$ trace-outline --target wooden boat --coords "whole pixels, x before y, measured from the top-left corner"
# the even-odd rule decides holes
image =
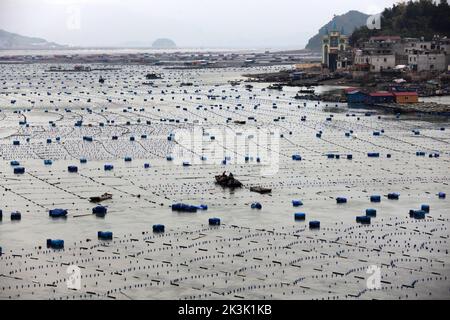
[[[230,172],[230,175],[226,175],[224,172],[222,175],[219,175],[215,177],[216,181],[216,183],[220,185],[225,188],[229,188],[233,189],[236,188],[240,188],[243,186],[241,182],[234,178],[232,174]]]
[[[102,194],[104,195],[98,196],[90,197],[90,202],[97,203],[108,200],[112,199],[112,194],[106,193]]]
[[[254,192],[262,194],[268,194],[272,192],[272,189],[260,187],[258,186],[254,187],[251,187],[250,190],[252,192]]]

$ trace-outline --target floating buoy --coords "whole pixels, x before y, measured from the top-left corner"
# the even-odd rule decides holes
[[[427,213],[430,213],[430,206],[425,204],[424,203],[421,207],[421,211],[422,210]]]

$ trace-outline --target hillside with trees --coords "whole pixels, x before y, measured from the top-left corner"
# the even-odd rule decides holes
[[[372,36],[392,36],[397,35],[403,37],[423,37],[427,40],[432,39],[434,35],[446,36],[450,37],[450,7],[447,0],[434,1],[432,0],[420,0],[416,1],[410,1],[394,5],[392,8],[386,8],[382,14],[381,23],[381,30],[369,30],[366,25],[355,30],[350,38],[350,43],[353,45],[361,41],[366,41]]]

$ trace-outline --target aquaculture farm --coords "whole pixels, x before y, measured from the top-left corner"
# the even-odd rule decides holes
[[[411,114],[405,115],[385,114],[375,110],[349,109],[347,105],[298,99],[295,88],[269,89],[267,84],[246,82],[242,74],[278,71],[278,67],[170,70],[156,67],[121,65],[114,69],[86,72],[51,72],[48,64],[6,65],[0,66],[0,299],[326,299],[448,299],[450,292],[449,242],[450,211],[446,195],[450,190],[450,130],[448,118]],[[241,188],[227,188],[217,184],[214,178],[224,172],[230,173],[243,184]],[[80,288],[71,288],[67,283],[69,266],[75,266],[81,271]],[[369,286],[378,269],[381,279]],[[147,74],[161,74],[159,79],[148,80]],[[266,193],[251,192],[252,187],[264,188]]]

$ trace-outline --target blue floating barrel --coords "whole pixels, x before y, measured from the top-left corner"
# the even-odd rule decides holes
[[[104,166],[104,170],[107,171],[112,171],[114,168],[115,167],[111,164],[105,164]]]
[[[203,211],[207,211],[208,210],[208,206],[203,204],[199,206],[198,209]]]
[[[198,208],[198,207],[186,204],[181,203],[177,203],[172,205],[172,211],[182,212],[186,212],[193,213],[197,212]]]
[[[165,231],[165,226],[161,224],[155,224],[157,225],[153,225],[153,232],[156,233],[164,233]]]
[[[414,210],[410,211],[410,216],[415,219],[420,220],[421,220],[425,219],[426,215],[426,212],[422,210]]]
[[[357,224],[358,223],[365,224],[370,224],[371,222],[371,217],[369,216],[360,216],[356,217],[356,219]]]
[[[108,231],[98,231],[98,239],[103,240],[112,240],[113,238],[113,233]]]
[[[11,221],[17,221],[21,220],[21,213],[17,211],[16,212],[12,212],[10,217],[11,219]]]
[[[320,221],[310,221],[309,224],[309,228],[312,229],[320,229]]]
[[[389,193],[388,195],[388,199],[391,200],[399,200],[400,194],[398,193]]]
[[[0,247],[0,257],[1,257],[3,253],[2,252],[2,247]]]
[[[118,140],[118,136],[112,136],[112,140]]]
[[[51,144],[52,142],[52,140],[50,138],[46,140],[47,144]]]
[[[68,172],[73,173],[77,173],[78,171],[78,167],[74,166],[68,166]]]
[[[59,218],[66,217],[68,213],[68,210],[64,209],[53,209],[49,211],[49,216],[53,218]]]
[[[303,202],[300,200],[292,200],[293,207],[298,207],[303,206]]]
[[[133,137],[130,137],[130,141],[132,142],[135,141],[135,137],[131,136]]]
[[[391,158],[393,156],[391,154],[387,154],[387,158]]]
[[[252,203],[251,206],[252,210],[253,209],[261,210],[262,209],[262,205],[260,203],[256,202],[257,203]]]
[[[350,160],[354,159],[353,158],[353,155],[349,154],[348,156],[347,154],[347,159]]]
[[[366,209],[366,216],[371,217],[376,217],[377,215],[377,210],[375,209],[369,208],[371,209]]]
[[[212,226],[220,226],[221,222],[222,221],[218,218],[210,218],[209,221],[209,225]]]
[[[150,164],[149,163],[145,163],[144,166],[145,170],[146,169],[150,168]]]
[[[21,164],[17,161],[15,160],[11,160],[13,161],[10,161],[10,165],[13,166],[18,166]]]
[[[3,217],[3,212],[4,211],[0,210],[0,221],[2,221]]]
[[[348,132],[346,132],[345,135],[346,137],[350,137],[350,133]]]
[[[141,139],[147,139],[147,135],[143,134],[145,135],[141,135]]]
[[[15,146],[19,146],[20,145],[20,141],[16,140],[14,141],[13,142],[14,147]]]
[[[301,161],[302,159],[302,157],[300,155],[296,154],[292,156],[292,160],[297,161]]]
[[[83,139],[84,141],[91,142],[93,141],[93,138],[90,136],[84,136]]]
[[[23,167],[15,167],[13,171],[15,175],[16,174],[24,174],[25,172],[25,168]]]
[[[430,205],[424,204],[421,206],[421,210],[422,210],[427,213],[430,213]]]
[[[327,158],[330,159],[334,159],[335,155],[333,154],[327,154]]]
[[[130,157],[125,157],[124,160],[126,162],[131,162],[132,160],[132,158]]]
[[[87,159],[85,158],[81,158],[80,161],[81,164],[86,164],[87,163]]]
[[[97,206],[92,209],[92,213],[98,216],[105,216],[107,213],[107,208],[103,206]]]
[[[347,203],[347,199],[343,197],[340,197],[336,198],[337,205],[338,204],[343,204]]]
[[[381,196],[379,195],[373,195],[370,197],[370,201],[373,203],[380,203],[381,201]]]
[[[446,198],[446,194],[443,192],[439,192],[438,196],[440,200],[441,199],[445,199]]]
[[[380,153],[372,152],[370,153],[368,153],[368,157],[371,158],[378,158],[380,157]]]
[[[64,248],[64,240],[57,240],[47,239],[47,248],[55,249],[59,250]]]
[[[187,161],[183,162],[183,167],[189,167],[192,165],[188,162]],[[225,163],[226,165],[226,162]]]
[[[44,165],[52,165],[52,160],[46,159],[48,160],[44,160]]]
[[[382,133],[375,131],[377,132],[373,132],[373,136],[380,136],[381,134]]]
[[[304,213],[295,213],[294,215],[295,221],[302,221],[306,220],[306,214]]]
[[[316,133],[316,137],[319,138],[323,137],[322,136],[322,134],[320,133]]]
[[[167,156],[166,159],[168,161],[173,161],[173,157],[171,156]]]

